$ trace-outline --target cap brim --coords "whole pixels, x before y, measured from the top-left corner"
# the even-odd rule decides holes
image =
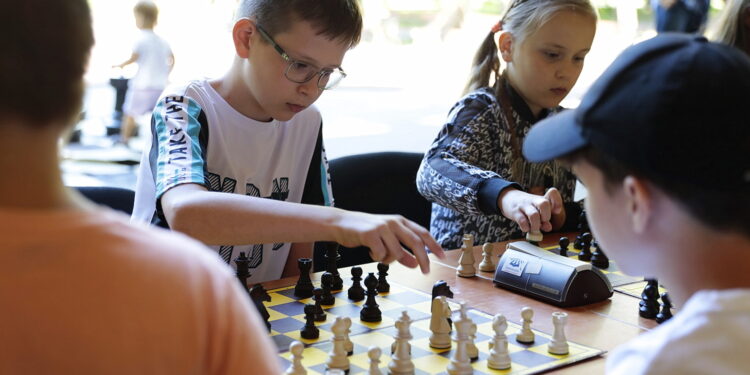
[[[588,141],[582,134],[582,127],[576,123],[576,110],[568,110],[552,116],[539,122],[531,128],[524,141],[523,148],[523,154],[526,159],[531,162],[541,162],[551,160],[566,155],[587,145]]]

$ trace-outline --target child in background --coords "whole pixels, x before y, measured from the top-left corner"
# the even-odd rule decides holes
[[[140,34],[134,46],[130,58],[114,67],[121,68],[132,63],[138,63],[137,73],[130,80],[123,107],[124,118],[120,131],[120,139],[123,143],[127,144],[136,131],[137,125],[134,118],[151,112],[168,81],[168,77],[174,65],[174,56],[168,43],[154,32],[158,17],[158,8],[152,1],[139,1],[134,8],[134,14],[136,26],[140,30]]]
[[[750,0],[727,0],[723,8],[711,30],[711,39],[723,43],[733,46],[741,50],[750,56]]]
[[[2,308],[0,323],[0,374],[280,374],[275,349],[255,308],[229,268],[216,259],[209,249],[183,235],[129,224],[126,216],[94,205],[72,189],[64,187],[59,165],[59,138],[68,131],[80,112],[84,88],[83,77],[94,40],[87,0],[26,0],[0,2],[0,88],[0,167],[9,177],[0,179],[0,296]]]
[[[555,162],[532,164],[524,161],[520,153],[521,142],[532,124],[558,111],[558,106],[577,81],[595,34],[597,15],[589,0],[516,0],[511,3],[505,15],[489,33],[475,56],[473,69],[463,97],[450,111],[447,122],[425,156],[417,176],[417,186],[422,195],[432,202],[431,233],[444,248],[459,248],[464,234],[473,234],[476,243],[504,241],[520,235],[517,231],[530,232],[560,230],[567,220],[578,219],[580,207],[572,202],[575,180],[573,175]],[[507,66],[501,74],[498,52]]]
[[[586,208],[592,232],[624,273],[658,278],[665,286],[679,310],[675,317],[617,349],[608,357],[607,374],[748,374],[750,358],[736,349],[750,347],[750,172],[750,124],[747,113],[747,91],[750,86],[750,59],[736,48],[706,41],[703,37],[664,34],[625,50],[587,92],[578,108],[541,122],[529,132],[524,145],[524,156],[538,162],[558,158],[566,159],[587,188]]]
[[[133,220],[154,222],[185,233],[215,247],[224,261],[230,263],[243,251],[250,257],[250,281],[259,282],[298,274],[297,259],[312,257],[312,241],[334,241],[347,247],[368,246],[373,260],[385,262],[399,261],[409,267],[421,266],[423,273],[430,269],[425,247],[441,256],[443,251],[426,229],[400,216],[369,215],[334,208],[322,139],[322,118],[314,103],[325,90],[334,88],[345,75],[341,66],[345,53],[358,43],[363,24],[356,0],[243,0],[240,5],[232,33],[236,55],[229,71],[219,79],[194,81],[167,89],[154,110],[151,132],[138,177]],[[412,249],[413,255],[404,250],[400,243]]]

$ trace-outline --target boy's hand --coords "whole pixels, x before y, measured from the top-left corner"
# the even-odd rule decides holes
[[[542,231],[549,232],[560,225],[552,225],[558,223],[560,217],[564,218],[563,200],[559,192],[556,188],[549,188],[544,196],[531,194],[515,189],[508,189],[502,192],[498,198],[498,205],[500,208],[503,216],[517,223],[523,232],[536,231]]]
[[[357,212],[345,211],[336,224],[338,230],[336,241],[342,245],[348,247],[365,246],[370,248],[370,255],[373,260],[385,263],[390,263],[396,260],[407,267],[414,268],[418,265],[423,273],[429,273],[429,261],[425,247],[441,259],[445,256],[443,250],[426,229],[415,223],[399,215],[375,215]],[[401,242],[413,251],[413,255],[402,247]]]

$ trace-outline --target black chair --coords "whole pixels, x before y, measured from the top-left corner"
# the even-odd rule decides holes
[[[431,205],[416,189],[416,174],[423,157],[422,153],[392,152],[380,152],[347,156],[331,160],[329,164],[333,194],[336,206],[343,209],[376,214],[399,214],[429,229],[431,210]],[[341,247],[340,254],[339,267],[344,267],[371,262],[368,249],[364,247],[350,248]],[[317,245],[314,252],[315,272],[325,269],[324,246]]]
[[[125,213],[129,215],[132,213],[134,203],[135,193],[133,190],[123,188],[113,187],[87,186],[80,187],[73,187],[88,199],[94,202]]]

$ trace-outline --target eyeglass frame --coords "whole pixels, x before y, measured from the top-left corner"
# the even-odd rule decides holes
[[[290,78],[288,74],[289,70],[296,63],[315,66],[312,64],[294,59],[288,55],[284,49],[279,45],[273,39],[260,25],[256,24],[256,27],[263,38],[272,45],[272,46],[283,59],[288,63],[284,73],[285,78],[292,82],[300,84],[309,82],[311,80],[317,75],[318,77],[317,86],[320,91],[334,89],[347,75],[340,66],[333,69],[322,69],[305,80],[301,81],[297,81]],[[321,80],[326,73],[330,74],[337,70],[341,74],[341,78],[332,86],[327,88],[325,87],[321,87]]]

